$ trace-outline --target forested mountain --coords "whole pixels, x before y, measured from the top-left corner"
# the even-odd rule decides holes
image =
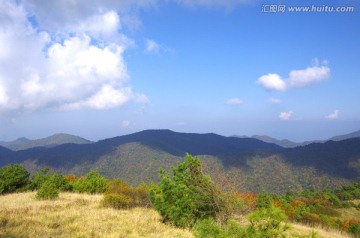
[[[315,143],[323,143],[329,141],[339,141],[354,138],[360,138],[360,130],[354,132],[342,135],[335,136],[330,138],[331,139],[323,140],[318,140],[299,142],[295,142],[287,139],[283,139],[281,140],[264,135],[254,135],[250,137],[246,136],[238,136],[236,135],[232,137],[245,138],[252,138],[260,140],[269,143],[277,144],[278,145],[285,148],[291,148],[299,146],[303,146]]]
[[[329,140],[338,141],[339,141],[352,138],[360,138],[360,130],[350,133],[342,135],[335,136],[329,139]]]
[[[337,187],[359,179],[360,171],[360,137],[336,142],[317,143],[299,147],[286,149],[274,144],[267,143],[253,138],[244,138],[226,137],[214,134],[179,133],[168,130],[149,130],[108,139],[89,144],[66,144],[50,147],[38,147],[14,152],[0,146],[0,166],[15,162],[22,163],[28,170],[32,172],[41,167],[47,167],[63,173],[73,173],[77,175],[82,175],[93,169],[97,170],[107,177],[120,177],[130,184],[135,185],[143,181],[148,182],[157,180],[159,167],[163,167],[168,170],[184,157],[186,152],[201,158],[205,170],[210,174],[213,179],[225,189],[234,189],[240,191],[258,191],[264,188],[272,192],[299,191],[305,188],[314,188]]]
[[[85,144],[92,143],[92,142],[81,137],[63,133],[59,133],[48,137],[40,139],[32,140],[23,137],[19,138],[16,140],[8,142],[0,142],[0,146],[2,146],[15,151],[29,149],[29,148],[40,147],[51,147],[63,144],[71,143],[78,144]]]

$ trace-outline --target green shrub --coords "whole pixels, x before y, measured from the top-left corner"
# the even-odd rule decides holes
[[[360,237],[360,223],[354,223],[350,225],[348,229],[348,232],[356,237]]]
[[[209,219],[205,219],[198,222],[195,228],[195,232],[194,233],[195,237],[200,238],[224,238],[228,237],[224,229],[217,223],[211,218],[207,218]]]
[[[41,187],[36,194],[36,198],[40,200],[50,200],[58,198],[59,194],[59,190],[56,184],[54,181],[49,179],[50,180],[45,181]]]
[[[41,187],[45,182],[47,180],[51,177],[51,174],[49,172],[49,168],[41,168],[40,170],[35,173],[32,177],[31,183],[29,184],[29,188],[32,190],[36,190],[41,188]]]
[[[105,194],[102,200],[102,206],[107,207],[115,208],[116,209],[120,209],[133,207],[133,203],[134,205],[132,198],[122,194]]]
[[[272,206],[268,208],[260,208],[253,212],[248,215],[248,218],[251,224],[247,229],[247,234],[251,237],[281,237],[285,236],[285,232],[290,228],[285,224],[281,223],[287,220],[287,218],[283,211],[275,206]]]
[[[72,181],[69,185],[71,186],[73,191],[81,193],[89,193],[93,194],[98,193],[103,193],[107,190],[108,186],[108,180],[95,171],[90,171],[86,176]]]
[[[272,198],[265,190],[261,190],[257,201],[256,208],[271,208],[274,204],[274,202]]]
[[[0,194],[10,193],[18,191],[24,188],[29,182],[29,178],[30,174],[28,173],[24,167],[19,164],[11,164],[9,165],[4,167],[0,169]]]
[[[229,210],[225,200],[210,178],[209,176],[204,176],[202,171],[200,159],[187,154],[183,163],[178,163],[177,167],[172,167],[173,176],[171,176],[162,169],[160,171],[160,183],[157,185],[152,187],[150,191],[150,200],[154,208],[159,211],[165,221],[167,221],[179,227],[192,227],[199,220],[209,218],[218,218],[217,215],[222,214],[222,217],[226,219],[226,214]]]
[[[200,238],[255,238],[252,234],[248,234],[247,230],[246,229],[241,227],[236,221],[229,219],[225,224],[221,225],[218,223],[212,218],[208,218],[200,221],[196,224],[194,233],[195,237]]]

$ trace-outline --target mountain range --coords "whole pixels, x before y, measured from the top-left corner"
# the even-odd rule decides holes
[[[287,139],[283,139],[281,140],[265,135],[254,135],[250,137],[246,136],[240,136],[234,135],[234,137],[243,138],[252,138],[260,140],[269,143],[277,144],[278,145],[287,148],[292,148],[294,147],[308,145],[314,143],[323,143],[327,141],[338,141],[353,138],[360,138],[360,130],[354,132],[342,135],[335,136],[330,138],[326,140],[318,140],[299,142],[295,142]]]
[[[289,191],[300,191],[304,189],[320,189],[328,187],[334,188],[359,180],[360,176],[360,138],[354,138],[338,141],[329,141],[291,148],[285,148],[278,145],[253,138],[226,137],[214,134],[179,133],[168,130],[147,130],[136,133],[107,139],[92,143],[86,140],[81,143],[65,143],[58,145],[54,143],[47,143],[43,146],[14,151],[0,146],[0,166],[12,163],[20,163],[32,173],[42,167],[48,167],[52,170],[66,174],[84,175],[90,170],[96,170],[108,178],[119,177],[132,185],[136,185],[142,182],[158,182],[158,173],[160,166],[169,171],[178,162],[183,160],[185,153],[189,153],[200,158],[204,169],[220,187],[226,190],[247,191],[258,191],[262,189],[278,193]]]
[[[27,138],[23,137],[17,139],[13,141],[8,142],[0,141],[0,146],[2,146],[15,151],[29,149],[29,148],[40,147],[53,147],[62,144],[72,143],[77,144],[85,144],[92,143],[92,141],[87,140],[81,137],[63,133],[59,133],[48,137],[34,140],[31,140]]]

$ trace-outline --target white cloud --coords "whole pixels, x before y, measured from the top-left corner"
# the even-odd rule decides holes
[[[288,80],[288,83],[289,87],[296,87],[301,88],[299,87],[304,87],[313,83],[319,82],[328,79],[330,76],[330,68],[326,66],[312,66],[314,67],[309,67],[305,69],[301,70],[294,70],[290,72],[290,76]]]
[[[269,103],[274,104],[281,104],[281,100],[279,99],[273,98],[269,98],[268,101]]]
[[[121,127],[124,128],[128,128],[131,124],[132,123],[128,120],[123,120],[121,124]]]
[[[319,66],[319,62],[316,57],[313,61],[313,66],[300,70],[292,70],[289,74],[289,78],[285,79],[281,78],[278,74],[269,74],[261,76],[257,81],[259,84],[267,90],[271,90],[284,91],[290,88],[300,88],[328,79],[330,76],[330,68],[326,65],[327,63],[325,60],[323,66]]]
[[[325,116],[325,119],[331,120],[335,120],[339,118],[339,113],[340,111],[336,109],[337,110],[335,110],[331,113],[330,114]]]
[[[124,85],[129,78],[123,56],[124,52],[129,44],[126,37],[120,34],[120,19],[115,11],[104,11],[88,17],[82,21],[78,19],[72,25],[68,22],[57,32],[35,29],[27,18],[29,14],[21,4],[17,4],[12,1],[0,1],[0,111],[9,111],[34,110],[50,108],[55,109],[79,109],[83,108],[104,109],[122,106],[131,101],[144,104],[149,102],[146,95],[132,91],[131,87]]]
[[[281,78],[278,74],[268,74],[260,77],[257,82],[266,89],[269,90],[285,91],[286,89],[286,84]]]
[[[147,53],[158,53],[160,49],[160,47],[158,43],[157,43],[153,40],[147,39],[145,42],[145,48],[144,52]]]
[[[89,17],[79,22],[74,24],[70,24],[65,27],[66,31],[70,32],[85,33],[94,37],[98,38],[103,37],[107,37],[116,34],[121,27],[120,23],[120,19],[118,15],[115,11],[111,11],[101,14],[97,14]]]
[[[132,97],[132,92],[130,88],[115,89],[110,85],[104,85],[99,91],[87,98],[81,101],[76,102],[63,105],[62,109],[68,109],[72,110],[84,108],[101,109],[106,109],[121,106],[128,102]]]
[[[238,98],[232,98],[228,100],[227,100],[226,104],[231,105],[240,105],[244,102]]]
[[[279,116],[279,119],[282,120],[290,120],[293,114],[293,111],[290,111],[286,112],[281,112]]]

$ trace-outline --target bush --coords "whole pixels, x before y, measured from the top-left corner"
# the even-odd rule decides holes
[[[125,195],[121,194],[105,194],[102,200],[102,206],[107,207],[109,207],[117,209],[129,208],[133,206],[133,200],[129,197]]]
[[[283,211],[275,206],[272,206],[268,208],[260,208],[248,215],[248,218],[251,224],[248,228],[247,231],[250,237],[282,237],[286,235],[284,234],[289,228],[285,223],[285,225],[281,223],[287,220],[287,218]]]
[[[360,237],[360,223],[354,223],[350,225],[348,229],[348,232],[356,237]]]
[[[51,175],[48,168],[41,168],[40,170],[35,173],[32,177],[31,183],[29,184],[29,188],[32,190],[36,190],[41,188],[41,187],[46,181],[47,180],[51,177]]]
[[[255,238],[257,237],[252,235],[246,228],[242,228],[236,221],[232,220],[231,219],[226,222],[226,224],[221,225],[217,223],[214,219],[210,218],[199,221],[196,225],[194,233],[195,237],[200,238]]]
[[[147,185],[146,185],[142,183],[138,187],[134,188],[134,192],[132,198],[134,199],[134,203],[136,206],[143,207],[150,207],[151,205],[149,198],[149,193]]]
[[[194,233],[195,237],[200,238],[210,238],[214,237],[219,238],[224,238],[228,237],[224,229],[217,223],[211,218],[207,218],[209,219],[205,219],[198,222],[195,228],[195,232]]]
[[[49,179],[50,180],[45,181],[41,187],[36,194],[36,198],[40,200],[50,200],[58,198],[59,194],[59,190],[56,184],[53,180]]]
[[[81,193],[89,193],[93,194],[98,193],[103,193],[107,190],[108,186],[108,180],[95,171],[91,171],[84,177],[82,177],[78,179],[75,179],[70,182],[70,186],[72,187],[73,191]]]
[[[0,169],[0,194],[10,193],[18,191],[24,188],[28,185],[29,181],[29,177],[30,175],[26,170],[24,167],[19,164],[11,164],[7,166]]]
[[[150,200],[154,208],[159,211],[165,221],[167,221],[179,227],[192,227],[199,220],[210,218],[218,218],[220,213],[224,220],[228,217],[229,210],[225,200],[210,178],[209,176],[204,176],[202,171],[200,159],[198,159],[187,154],[183,163],[178,163],[177,167],[172,168],[173,175],[171,178],[162,168],[160,171],[160,183],[157,185],[152,187],[150,191]]]
[[[104,200],[106,195],[110,194],[115,195],[121,195],[127,197],[131,199],[131,203],[130,206],[133,207],[137,206],[142,207],[149,207],[150,203],[148,193],[148,189],[146,185],[141,183],[138,187],[134,188],[130,186],[120,179],[114,179],[109,182],[109,185],[106,191],[104,197],[103,201]]]

